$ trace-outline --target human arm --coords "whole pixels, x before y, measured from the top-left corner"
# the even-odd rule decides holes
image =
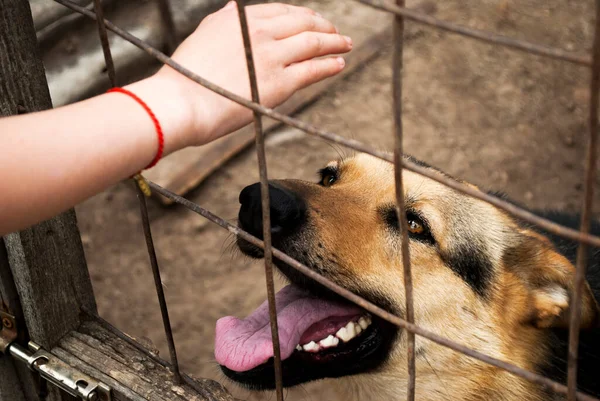
[[[157,138],[154,125],[142,107],[129,97],[119,93],[110,93],[58,109],[0,119],[0,194],[0,235],[21,229],[59,213],[144,168],[156,156]],[[338,34],[332,24],[308,9],[278,4],[265,4],[248,7],[247,11],[262,104],[274,108],[297,90],[341,71],[344,65],[337,57],[315,58],[350,51],[351,42]],[[250,111],[196,84],[168,67],[164,67],[152,77],[125,87],[145,101],[156,115],[164,131],[166,155],[184,147],[201,145],[242,127],[251,121]],[[173,59],[212,82],[246,98],[251,98],[236,6],[231,2],[225,8],[206,18],[174,54]]]

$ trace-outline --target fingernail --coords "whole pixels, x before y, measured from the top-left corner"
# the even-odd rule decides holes
[[[349,46],[352,47],[352,39],[348,36],[344,36],[344,38]]]
[[[228,9],[234,8],[235,6],[235,1],[231,1],[226,4],[226,5],[223,9],[227,10]]]
[[[336,59],[338,62],[340,66],[341,67],[343,68],[344,67],[346,63],[343,57],[337,57]]]
[[[323,18],[323,17],[320,13],[316,12],[315,15],[316,17]]]

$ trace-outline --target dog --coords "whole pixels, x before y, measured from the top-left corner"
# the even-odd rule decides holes
[[[453,190],[429,178],[405,170],[404,187],[414,294],[415,324],[488,355],[565,383],[570,294],[573,284],[577,244],[530,226],[492,205]],[[396,209],[394,166],[364,153],[330,163],[321,170],[318,184],[297,180],[276,180],[269,182],[272,245],[336,283],[400,317],[405,317],[405,297],[401,249],[401,236]],[[406,332],[344,300],[277,259],[275,264],[291,283],[276,294],[284,387],[329,378],[344,400],[404,400],[408,380]],[[566,398],[524,379],[416,335],[416,398],[420,400],[557,400]],[[250,389],[274,389],[273,355],[267,303],[246,318],[224,317],[216,323],[215,357],[226,377]],[[600,263],[597,249],[590,252],[587,281],[583,289],[578,389],[599,397],[600,339],[599,321]],[[259,183],[244,188],[240,195],[239,227],[262,239],[262,219]],[[579,217],[550,211],[544,215],[562,224],[577,228]],[[262,258],[262,250],[238,237],[237,245],[248,257]],[[441,171],[411,158],[436,174],[450,177]],[[591,232],[600,234],[600,227],[594,223]]]

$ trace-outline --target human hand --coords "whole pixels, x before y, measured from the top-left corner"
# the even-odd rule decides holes
[[[336,74],[344,68],[344,59],[330,56],[351,51],[352,45],[350,38],[340,35],[334,25],[310,9],[275,3],[250,6],[246,8],[261,103],[268,107],[275,107],[287,99],[297,90]],[[204,19],[197,29],[179,47],[173,56],[174,60],[213,83],[250,100],[250,87],[236,2],[230,2],[225,7]],[[179,141],[186,146],[204,144],[248,124],[253,116],[251,111],[197,84],[165,65],[152,79],[162,88],[169,88],[169,93],[176,91],[180,102],[181,117],[187,120]]]

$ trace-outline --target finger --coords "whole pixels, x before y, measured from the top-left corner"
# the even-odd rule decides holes
[[[275,39],[284,39],[301,33],[307,31],[326,33],[338,33],[337,28],[329,21],[317,15],[303,14],[291,14],[281,15],[268,20],[266,23],[265,21],[266,27]]]
[[[297,90],[337,74],[342,71],[345,65],[345,60],[341,57],[329,57],[331,58],[315,59],[305,61],[291,65],[285,69],[285,73],[294,84]]]
[[[297,35],[275,42],[277,49],[273,57],[287,65],[326,55],[346,53],[352,49],[352,43],[351,38],[337,34],[333,34],[310,32],[304,32]]]
[[[280,3],[267,3],[265,4],[259,4],[246,7],[246,12],[249,17],[260,18],[271,18],[282,15],[293,14],[299,14],[316,15],[317,13],[309,8],[289,5]]]

